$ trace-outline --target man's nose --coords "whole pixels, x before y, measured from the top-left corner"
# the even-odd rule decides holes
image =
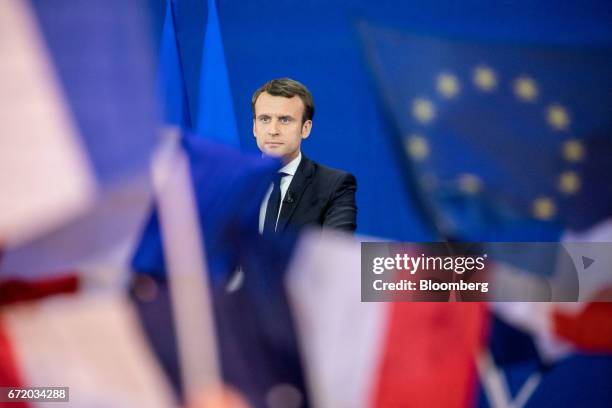
[[[272,119],[269,125],[268,129],[268,133],[271,135],[277,135],[279,134],[278,127],[278,122],[276,119]]]

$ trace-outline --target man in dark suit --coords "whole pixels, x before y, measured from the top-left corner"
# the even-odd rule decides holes
[[[314,113],[314,105],[312,96],[305,86],[287,77],[270,81],[258,89],[252,97],[253,121],[253,131],[258,146],[264,155],[280,158],[284,164],[264,200],[260,211],[259,230],[263,235],[282,231],[290,227],[298,228],[307,225],[315,225],[351,232],[356,229],[356,207],[355,202],[356,180],[354,176],[346,172],[321,165],[307,158],[301,151],[301,142],[310,135]]]

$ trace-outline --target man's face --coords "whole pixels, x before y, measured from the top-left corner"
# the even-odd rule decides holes
[[[298,156],[300,149],[301,140],[309,136],[313,121],[307,120],[302,125],[302,116],[305,108],[302,101],[297,95],[290,98],[271,95],[263,91],[255,101],[255,116],[253,126],[253,132],[259,148],[265,155],[281,158],[286,164]]]

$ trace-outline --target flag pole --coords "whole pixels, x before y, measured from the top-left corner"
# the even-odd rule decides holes
[[[205,390],[216,390],[221,384],[221,379],[215,334],[213,306],[209,290],[208,273],[202,235],[200,230],[187,156],[180,146],[180,131],[175,128],[167,132],[153,163],[153,182],[158,208],[174,324],[177,338],[179,362],[185,400],[189,401]]]

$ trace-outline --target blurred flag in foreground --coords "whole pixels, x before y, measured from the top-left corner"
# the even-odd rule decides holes
[[[3,62],[0,74],[0,124],[2,131],[0,138],[0,203],[0,247],[29,239],[61,224],[90,205],[97,187],[76,128],[76,124],[64,97],[43,38],[39,32],[37,22],[26,2],[7,1],[0,4],[0,26],[4,40],[0,46],[0,57]]]
[[[580,405],[606,407],[612,400],[612,394],[604,374],[612,372],[612,333],[609,329],[610,303],[569,304],[543,303],[486,303],[361,302],[359,277],[361,268],[360,244],[351,238],[317,233],[300,239],[293,256],[287,278],[290,303],[295,318],[311,399],[316,406],[352,407],[367,406],[411,406],[418,407],[441,406],[458,407]]]
[[[187,156],[194,190],[198,222],[205,246],[197,249],[204,253],[206,262],[201,273],[206,274],[209,284],[204,296],[210,298],[213,308],[213,323],[220,366],[223,380],[240,391],[255,406],[265,406],[268,392],[280,385],[281,399],[285,385],[290,384],[304,400],[305,396],[299,352],[283,286],[283,281],[287,260],[291,253],[286,247],[293,247],[292,239],[275,247],[262,241],[257,229],[259,206],[271,179],[279,166],[278,162],[240,153],[234,150],[191,135],[184,135],[180,143]],[[141,274],[140,282],[157,288],[158,295],[148,300],[136,296],[145,326],[160,359],[170,374],[175,376],[184,370],[177,361],[176,343],[181,341],[179,332],[176,340],[164,327],[181,325],[182,316],[168,313],[169,306],[177,307],[177,293],[172,286],[177,277],[167,253],[168,244],[163,223],[163,207],[152,214],[134,257],[133,269]],[[231,279],[239,265],[244,272],[239,283]],[[168,302],[166,283],[170,286],[172,302]],[[184,241],[186,234],[178,234]],[[137,286],[134,294],[140,293]]]
[[[173,394],[142,334],[132,305],[116,290],[123,278],[131,240],[142,223],[149,200],[149,156],[156,144],[157,113],[149,28],[148,1],[83,1],[61,2],[8,0],[0,4],[2,75],[0,79],[0,125],[3,129],[0,192],[2,208],[0,238],[0,381],[1,385],[70,387],[70,404],[78,406],[173,406]],[[115,288],[111,297],[86,289]]]
[[[463,42],[455,40],[423,37],[362,22],[360,28],[368,59],[383,100],[397,131],[397,146],[409,170],[407,180],[418,193],[424,208],[434,209],[426,215],[442,235],[475,241],[558,240],[562,229],[583,230],[612,215],[612,189],[605,176],[610,172],[612,93],[612,50],[493,43],[484,41]]]
[[[0,361],[0,381],[3,386],[26,387],[69,387],[69,402],[58,406],[132,407],[136,406],[167,407],[175,405],[173,393],[161,369],[150,350],[143,335],[134,309],[127,298],[120,295],[105,296],[78,295],[74,294],[54,297],[29,303],[5,305],[0,311],[0,340],[3,352]]]
[[[215,280],[226,281],[237,265],[237,254],[235,245],[241,240],[250,239],[256,229],[260,203],[268,187],[268,183],[279,166],[278,162],[271,160],[263,160],[258,156],[244,155],[233,149],[201,138],[197,135],[187,133],[182,136],[180,144],[188,155],[199,220],[205,240],[206,250],[210,257],[208,261],[211,275]],[[166,273],[162,242],[157,211],[154,211],[146,227],[134,257],[133,264],[134,269],[162,279]]]
[[[4,277],[32,278],[63,271],[85,263],[103,260],[124,261],[145,215],[150,200],[149,159],[157,141],[157,101],[155,93],[148,1],[124,1],[29,2],[17,1],[3,2],[2,18],[8,20],[1,26],[6,38],[2,45],[4,75],[0,81],[9,92],[2,92],[2,124],[7,130],[2,138],[2,155],[8,156],[0,165],[10,167],[2,171],[0,190],[2,205],[19,210],[2,211],[15,232],[0,231],[0,240],[5,249],[0,268]]]
[[[303,237],[299,245],[288,276],[288,286],[292,308],[296,316],[309,387],[314,405],[339,407],[436,406],[459,407],[470,406],[475,397],[476,371],[473,358],[482,346],[486,325],[486,315],[481,304],[361,302],[360,272],[361,268],[360,243],[352,238],[339,235],[317,234]]]

